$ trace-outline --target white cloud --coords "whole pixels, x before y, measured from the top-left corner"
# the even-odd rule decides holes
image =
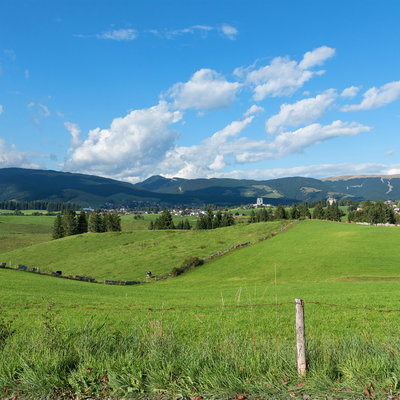
[[[0,116],[4,111],[3,106],[0,104]]]
[[[217,155],[213,163],[209,165],[209,168],[214,171],[218,171],[223,169],[226,165],[226,164],[224,161],[224,156],[222,155]]]
[[[27,104],[27,108],[32,109],[33,109],[35,114],[38,116],[44,117],[46,118],[50,116],[51,114],[47,106],[40,102],[37,103],[32,101]]]
[[[242,147],[240,143],[241,139],[236,138],[252,121],[254,117],[253,115],[242,120],[234,121],[205,140],[201,144],[186,147],[184,146],[177,146],[167,152],[165,158],[160,164],[155,167],[155,171],[169,177],[176,176],[186,178],[211,177],[215,175],[215,172],[223,169],[226,165],[225,158],[233,156]]]
[[[319,66],[323,64],[326,60],[334,56],[335,52],[335,49],[325,46],[321,46],[321,47],[305,53],[303,59],[299,64],[299,68],[304,70],[318,65]]]
[[[0,139],[0,168],[15,167],[26,168],[30,168],[35,169],[40,168],[40,165],[31,162],[27,157],[27,153],[18,151],[14,145],[12,147],[10,151],[6,147],[3,139]]]
[[[264,108],[256,105],[252,105],[243,115],[245,117],[258,113],[260,113],[264,111]]]
[[[133,40],[137,38],[137,34],[136,30],[132,29],[115,29],[117,30],[112,30],[99,34],[96,35],[96,38],[101,39],[106,39],[118,41],[129,41]]]
[[[97,128],[89,131],[88,138],[74,150],[65,165],[66,170],[79,171],[84,171],[105,176],[111,176],[116,178],[136,180],[138,176],[153,175],[153,168],[164,157],[166,152],[173,147],[179,135],[177,131],[167,130],[168,126],[177,122],[182,118],[182,114],[178,111],[171,112],[165,102],[161,102],[157,105],[150,108],[132,111],[123,118],[117,118],[112,121],[110,128],[106,129]]]
[[[238,30],[234,27],[227,24],[223,24],[220,29],[225,36],[231,40],[235,40],[238,33]]]
[[[393,81],[382,86],[378,88],[373,87],[366,91],[363,95],[363,100],[360,104],[356,105],[346,105],[341,108],[342,111],[349,111],[368,110],[382,107],[396,100],[400,97],[400,81]]]
[[[250,151],[244,151],[236,156],[236,161],[241,163],[256,162],[267,159],[275,159],[284,157],[292,154],[301,152],[306,148],[333,138],[358,135],[360,133],[369,131],[372,128],[355,122],[350,123],[338,120],[329,125],[312,124],[294,131],[290,131],[281,133],[271,142],[260,142],[258,146],[254,146]]]
[[[274,134],[283,130],[283,127],[288,126],[295,126],[312,122],[321,118],[325,110],[335,101],[337,94],[334,89],[330,89],[313,98],[309,98],[301,100],[293,104],[282,104],[279,113],[269,118],[266,123],[266,129],[269,133]]]
[[[270,64],[247,73],[246,83],[254,87],[254,99],[257,101],[262,100],[268,96],[276,97],[281,96],[290,96],[315,75],[320,75],[324,73],[324,70],[311,71],[308,69],[318,65],[322,65],[324,61],[334,55],[335,50],[326,46],[323,46],[310,52],[307,52],[300,63],[294,61],[287,57],[283,58],[279,57],[273,59]],[[242,70],[236,72],[239,73],[244,71]]]
[[[235,40],[238,33],[238,30],[234,27],[225,23],[220,26],[198,25],[193,25],[186,28],[170,30],[168,30],[161,32],[157,29],[151,29],[147,31],[159,37],[163,37],[168,39],[172,39],[178,36],[186,34],[194,34],[198,33],[202,38],[206,38],[210,32],[215,31],[220,32],[224,36],[231,40]]]
[[[29,70],[27,69],[25,69],[24,74],[26,80],[29,80],[30,74]]]
[[[68,122],[64,122],[64,127],[68,130],[72,137],[70,144],[70,150],[79,146],[82,144],[82,139],[81,141],[80,134],[81,132],[79,127],[77,124],[70,122],[66,121]]]
[[[185,83],[180,82],[171,87],[168,94],[174,101],[174,106],[182,110],[187,109],[203,110],[207,111],[226,108],[235,100],[235,96],[241,85],[236,82],[229,82],[221,75],[210,69],[201,69],[193,74],[190,80]]]
[[[352,86],[347,88],[346,87],[343,91],[342,90],[341,97],[355,97],[359,91],[360,89],[360,87]]]
[[[40,107],[41,113],[42,116],[47,118],[48,117],[52,114],[50,112],[48,108],[48,107],[43,104],[39,103],[38,106]]]

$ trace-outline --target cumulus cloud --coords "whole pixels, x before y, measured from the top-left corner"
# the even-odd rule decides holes
[[[4,111],[3,106],[0,104],[0,116]]]
[[[77,124],[70,122],[66,121],[68,122],[64,122],[64,125],[71,135],[72,136],[70,144],[70,150],[79,146],[82,144],[82,139],[81,141],[80,134],[81,132],[79,127]]]
[[[198,145],[188,146],[177,146],[167,152],[164,160],[157,166],[156,170],[169,177],[177,176],[185,178],[210,177],[215,175],[215,172],[222,170],[226,165],[225,158],[233,156],[242,146],[242,140],[236,138],[252,121],[255,116],[250,116],[244,119],[232,122],[222,129],[218,131]]]
[[[244,114],[244,117],[258,113],[260,113],[264,111],[264,108],[256,105],[252,105]]]
[[[4,140],[0,138],[0,168],[15,167],[26,168],[30,168],[35,169],[40,168],[40,165],[32,162],[27,157],[28,153],[24,152],[18,151],[14,145],[12,146],[10,150],[6,148]]]
[[[342,111],[352,111],[367,110],[379,108],[384,106],[396,100],[400,97],[400,81],[394,81],[386,84],[378,88],[373,87],[366,91],[363,95],[363,100],[360,104],[354,105],[346,105],[341,108]]]
[[[328,107],[335,101],[337,94],[334,89],[330,89],[313,98],[309,98],[301,100],[293,104],[282,104],[279,113],[269,118],[266,123],[266,131],[272,134],[282,131],[285,126],[295,126],[312,122],[321,118],[327,107]]]
[[[137,38],[137,34],[136,30],[132,29],[116,29],[114,30],[106,31],[106,32],[99,34],[96,35],[96,38],[101,39],[105,39],[119,41],[129,41],[133,40]]]
[[[321,65],[329,58],[334,55],[335,50],[326,46],[323,46],[310,52],[305,53],[301,63],[294,61],[287,57],[278,57],[273,59],[270,64],[255,70],[248,72],[246,78],[246,83],[254,87],[254,100],[258,101],[263,99],[268,96],[276,97],[283,96],[290,96],[315,75],[320,75],[325,72],[322,70],[311,71],[310,68]],[[244,71],[241,70],[236,73]]]
[[[355,97],[359,91],[360,89],[360,87],[352,86],[347,88],[346,87],[343,91],[342,90],[341,97]]]
[[[162,102],[150,108],[132,111],[124,117],[114,119],[108,129],[97,128],[89,131],[88,138],[75,148],[66,163],[65,169],[75,171],[84,171],[105,176],[120,177],[127,180],[135,180],[139,176],[145,176],[152,173],[154,167],[164,156],[167,151],[173,147],[179,135],[177,131],[169,130],[168,126],[181,120],[182,114],[178,111],[170,111],[166,102]]]
[[[226,108],[235,100],[235,96],[241,85],[236,82],[229,82],[224,77],[213,70],[209,69],[201,69],[193,74],[190,80],[185,83],[180,82],[174,85],[168,92],[168,96],[174,100],[174,106],[180,109],[192,109],[208,111]]]

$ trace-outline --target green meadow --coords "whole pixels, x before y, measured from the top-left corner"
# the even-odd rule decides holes
[[[29,246],[51,240],[51,229],[53,225],[55,217],[51,216],[8,216],[0,215],[0,255],[8,251]]]
[[[192,256],[224,245],[250,240],[253,244],[220,256],[176,278],[134,286],[110,286],[68,280],[19,271],[0,270],[0,390],[6,398],[18,392],[23,398],[184,398],[233,398],[238,395],[249,399],[386,398],[400,396],[400,254],[397,250],[400,239],[400,228],[363,226],[321,221],[300,221],[273,237],[262,241],[256,240],[259,236],[279,230],[277,222],[243,225],[209,231],[172,232],[134,231],[117,234],[88,234],[35,245],[7,253],[27,257],[22,263],[34,265],[28,258],[61,253],[59,260],[65,259],[65,265],[73,264],[79,255],[88,275],[98,277],[109,241],[117,259],[121,256],[124,237],[133,239],[131,243],[156,241],[165,247],[147,246],[143,254],[157,253],[160,259],[181,260],[186,254],[175,255],[181,242]],[[294,298],[304,298],[305,309],[308,371],[305,378],[297,377],[294,319]],[[84,259],[94,260],[96,249],[103,255],[94,264]],[[114,270],[124,276],[124,266],[116,264]],[[73,239],[87,247],[71,245]],[[141,257],[139,247],[133,252]]]
[[[12,265],[23,264],[32,267],[39,267],[42,272],[50,272],[62,269],[64,275],[80,275],[91,276],[99,280],[109,279],[114,280],[144,280],[147,271],[151,271],[154,276],[167,276],[174,267],[180,267],[185,258],[192,257],[204,258],[219,251],[226,251],[229,247],[245,242],[255,242],[263,236],[277,231],[288,222],[278,221],[268,224],[237,225],[210,231],[178,230],[151,231],[141,229],[143,220],[134,220],[134,224],[139,225],[139,230],[133,230],[133,225],[127,225],[124,221],[123,232],[92,233],[71,236],[61,239],[48,241],[34,246],[22,248],[1,254],[2,259]]]

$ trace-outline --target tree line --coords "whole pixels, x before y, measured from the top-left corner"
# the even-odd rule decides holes
[[[0,201],[0,209],[9,210],[39,210],[51,212],[63,212],[67,210],[74,210],[76,211],[80,209],[79,205],[75,203],[67,202],[51,202],[39,200],[29,201],[23,201],[10,200],[6,201]]]
[[[211,206],[209,206],[206,213],[197,220],[195,228],[200,230],[207,229],[217,229],[215,228],[230,226],[235,224],[235,220],[233,216],[230,212],[224,212],[224,213],[218,210],[215,214]],[[189,230],[192,228],[188,219],[183,220],[179,221],[175,226],[172,215],[170,211],[164,210],[161,215],[154,220],[155,221],[150,221],[149,229],[153,230],[164,229],[180,229]]]
[[[341,221],[341,219],[345,214],[339,207],[337,203],[334,203],[324,208],[322,202],[316,204],[312,214],[307,206],[307,203],[293,204],[289,210],[286,210],[284,206],[280,204],[277,207],[274,214],[271,209],[261,208],[256,211],[252,210],[250,214],[248,222],[250,223],[263,222],[275,220],[290,219],[316,219],[336,221]]]
[[[111,212],[101,212],[97,210],[92,212],[90,216],[86,213],[82,211],[78,216],[74,210],[68,210],[62,215],[57,215],[53,226],[52,235],[53,239],[57,239],[68,236],[85,233],[89,231],[98,233],[110,231],[121,231],[121,222],[120,217],[117,212],[109,213]]]

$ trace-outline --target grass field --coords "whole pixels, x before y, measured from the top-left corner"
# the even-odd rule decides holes
[[[0,215],[0,255],[8,251],[48,241],[51,239],[51,228],[53,225],[55,217],[49,216],[6,216]]]
[[[2,307],[0,321],[0,389],[9,393],[21,392],[25,397],[36,398],[77,394],[94,398],[178,398],[202,396],[206,398],[230,398],[239,394],[251,399],[264,398],[359,398],[399,396],[400,374],[400,313],[371,311],[364,308],[400,310],[400,254],[397,250],[400,237],[400,229],[317,221],[303,221],[272,238],[235,251],[170,280],[131,287],[115,287],[71,281],[16,271],[0,270],[0,290]],[[296,376],[294,319],[294,301],[297,296],[305,300],[306,329],[309,369],[303,381]],[[204,233],[225,235],[227,231],[221,229]],[[335,308],[311,302],[336,304]],[[226,307],[229,305],[248,305],[252,307]]]
[[[278,230],[284,224],[281,220],[268,224],[255,224],[243,226],[237,225],[210,231],[185,231],[173,230],[169,231],[129,230],[124,223],[124,231],[97,234],[93,233],[72,236],[1,254],[3,262],[10,262],[14,265],[21,264],[38,267],[44,272],[62,270],[64,275],[72,274],[91,276],[97,279],[130,280],[145,280],[146,272],[150,270],[154,276],[160,276],[167,275],[173,267],[179,267],[185,259],[191,256],[202,258],[217,252],[225,250],[234,245],[249,241],[255,242],[264,235]],[[140,226],[141,220],[133,221]]]

